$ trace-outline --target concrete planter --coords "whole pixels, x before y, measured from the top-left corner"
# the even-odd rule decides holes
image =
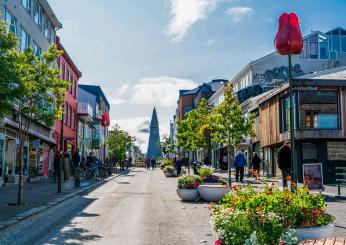
[[[193,201],[199,196],[199,192],[198,189],[177,189],[177,193],[180,198],[184,201]]]
[[[201,198],[208,202],[217,202],[221,200],[226,194],[230,192],[230,188],[226,185],[216,184],[208,185],[210,184],[203,184],[198,187],[198,188]]]
[[[324,226],[318,227],[304,228],[300,228],[296,229],[298,239],[300,240],[298,241],[307,240],[314,240],[324,238],[333,237],[334,235],[334,225],[330,225],[332,224]]]
[[[171,173],[167,172],[163,174],[167,177],[174,177],[174,172],[169,172]]]

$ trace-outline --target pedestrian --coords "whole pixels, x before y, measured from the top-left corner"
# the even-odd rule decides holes
[[[252,161],[253,175],[256,179],[257,180],[260,175],[260,164],[262,160],[261,159],[258,155],[256,151],[255,153],[254,151]]]
[[[86,167],[90,167],[92,165],[93,161],[93,156],[92,152],[90,152],[87,158]]]
[[[239,178],[239,174],[240,176],[240,182],[243,182],[244,173],[244,169],[247,163],[246,164],[246,160],[244,156],[244,149],[242,149],[236,156],[234,160],[234,166],[236,169],[236,182],[238,182]]]
[[[63,166],[64,178],[64,182],[68,181],[70,176],[70,158],[69,153],[65,153],[64,155],[63,162]]]
[[[285,141],[282,147],[279,149],[278,154],[278,164],[281,171],[282,172],[283,186],[287,188],[287,176],[290,176],[291,174],[291,167],[292,169],[291,162],[291,146],[289,141]]]
[[[145,160],[145,168],[148,170],[150,170],[150,161],[147,157]]]
[[[152,158],[151,163],[152,170],[154,170],[156,167],[156,162],[155,158]]]
[[[53,174],[54,180],[54,182],[58,180],[57,179],[59,175],[60,158],[60,153],[58,152],[56,152],[53,163],[54,170]]]
[[[176,160],[176,164],[175,164],[177,172],[177,177],[179,177],[181,173],[182,165],[182,159],[180,157]]]
[[[72,157],[73,169],[73,171],[75,167],[76,168],[80,167],[80,163],[81,159],[79,153],[79,149],[76,149]]]

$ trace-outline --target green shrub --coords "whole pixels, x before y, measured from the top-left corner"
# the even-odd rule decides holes
[[[211,177],[213,174],[213,169],[208,167],[201,167],[198,171],[199,176],[203,178]]]
[[[174,164],[172,159],[165,159],[164,158],[163,163],[160,164],[160,169],[163,170],[165,170],[163,169],[167,166],[173,166],[174,168]]]
[[[166,166],[163,170],[164,173],[173,173],[175,169],[173,166]]]
[[[201,184],[202,180],[199,176],[183,176],[178,179],[178,189],[197,189],[200,184]]]

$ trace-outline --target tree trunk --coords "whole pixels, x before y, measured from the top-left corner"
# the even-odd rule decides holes
[[[229,181],[229,185],[231,189],[232,180],[231,182],[231,162],[230,147],[231,147],[230,140],[228,140],[227,151],[227,155],[228,167]]]
[[[18,193],[18,197],[17,204],[18,206],[22,206],[23,205],[24,183],[24,168],[23,147],[24,143],[22,139],[20,139],[19,152],[19,176]]]

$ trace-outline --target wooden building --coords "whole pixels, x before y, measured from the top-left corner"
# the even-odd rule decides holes
[[[298,175],[301,182],[303,178],[302,169],[303,164],[314,163],[322,163],[324,184],[333,183],[335,179],[335,165],[346,166],[346,67],[341,67],[321,72],[311,74],[300,77],[293,81],[295,125],[296,158],[298,162]],[[262,170],[265,175],[274,176],[282,175],[277,163],[277,153],[284,141],[290,139],[289,131],[290,127],[289,112],[290,106],[288,92],[288,84],[284,84],[279,87],[259,96],[251,99],[242,105],[249,112],[256,113],[257,117],[255,123],[256,137],[252,138],[252,151],[259,152],[263,159],[263,163]]]

